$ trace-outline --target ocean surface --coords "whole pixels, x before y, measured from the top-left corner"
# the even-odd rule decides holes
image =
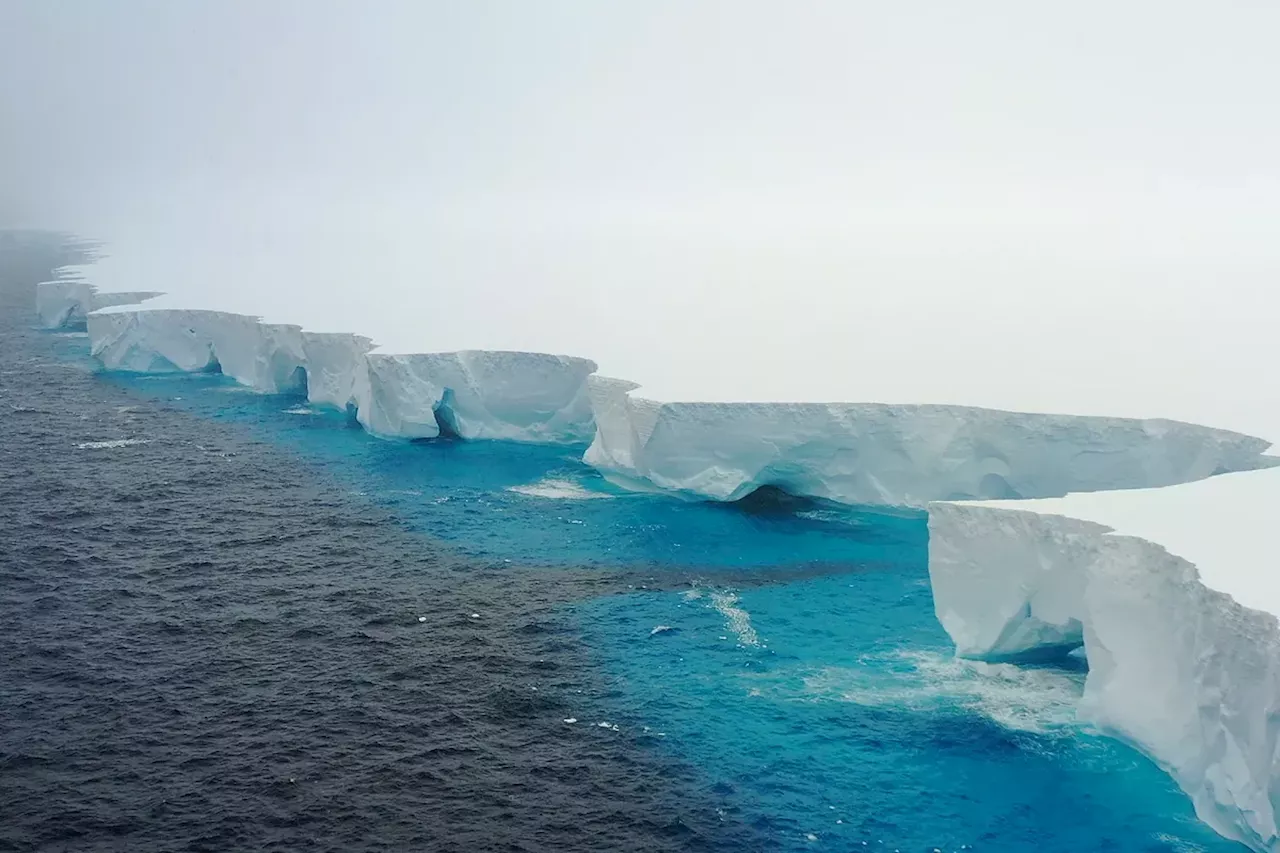
[[[309,407],[304,399],[253,394],[222,376],[120,376],[97,371],[83,333],[36,330],[33,286],[71,251],[52,238],[0,236],[0,851],[365,850],[488,851],[1241,851],[1196,822],[1189,803],[1162,771],[1138,754],[1075,723],[1085,665],[1050,668],[979,667],[956,661],[931,609],[923,516],[853,510],[766,493],[730,507],[617,491],[580,463],[582,448],[533,447],[500,442],[389,442],[370,438],[342,413]]]

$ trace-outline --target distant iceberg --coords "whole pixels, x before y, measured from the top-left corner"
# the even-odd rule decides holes
[[[48,329],[79,328],[85,325],[88,312],[112,306],[136,304],[162,294],[149,291],[140,291],[100,293],[87,281],[81,277],[81,265],[64,267],[59,270],[64,277],[37,284],[37,312],[42,327]]]

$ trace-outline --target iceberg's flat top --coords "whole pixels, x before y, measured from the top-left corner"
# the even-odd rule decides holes
[[[969,505],[987,506],[1065,516],[1105,525],[1119,534],[1134,536],[1157,544],[1197,566],[1202,581],[1211,588],[1229,594],[1244,606],[1280,615],[1280,575],[1275,566],[1275,527],[1280,501],[1280,467],[1228,474],[1190,483],[1154,489],[1071,494],[1065,497],[1033,500],[962,502]]]

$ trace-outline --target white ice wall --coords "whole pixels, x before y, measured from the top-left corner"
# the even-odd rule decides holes
[[[986,660],[1025,660],[1055,656],[1082,644],[1090,666],[1079,714],[1081,719],[1136,746],[1168,770],[1193,802],[1198,816],[1221,834],[1268,853],[1280,850],[1280,753],[1280,621],[1260,605],[1276,608],[1267,548],[1259,547],[1270,531],[1256,516],[1280,500],[1280,468],[1235,474],[1170,489],[1072,496],[1064,500],[1027,502],[1022,510],[1013,502],[929,505],[930,571],[937,615],[962,656]],[[1164,504],[1165,535],[1144,529],[1147,538],[1124,534],[1130,525],[1121,523],[1118,533],[1100,518],[1126,519],[1124,508]],[[1190,542],[1200,567],[1155,541]],[[1087,519],[1053,513],[1074,507]],[[1205,575],[1235,594],[1206,585]],[[1178,502],[1187,508],[1186,515],[1170,508]],[[1216,525],[1215,516],[1236,521]],[[1192,524],[1202,529],[1180,534]]]
[[[372,341],[354,334],[304,332],[298,325],[262,323],[257,318],[226,312],[182,309],[125,307],[91,312],[86,320],[93,354],[107,369],[141,372],[190,372],[218,370],[244,385],[266,393],[301,392],[304,388],[311,403],[354,408],[359,422],[372,434],[392,438],[432,438],[440,434],[440,424],[463,438],[500,439],[545,443],[586,443],[595,433],[586,383],[596,364],[586,359],[535,353],[481,351],[396,355],[371,353]]]
[[[462,352],[400,355],[372,354],[367,357],[367,372],[357,381],[355,396],[361,424],[376,435],[431,438],[439,434],[441,422],[448,431],[465,438],[503,439],[544,443],[588,442],[595,432],[585,383],[597,366],[587,359],[536,353],[466,351]]]
[[[79,327],[85,323],[87,314],[95,310],[112,306],[134,304],[161,295],[155,292],[143,291],[98,293],[90,283],[79,277],[78,268],[64,267],[66,278],[38,283],[37,288],[37,311],[42,328],[51,329]]]
[[[1253,466],[1270,443],[1236,433],[1170,421],[1030,414],[957,406],[856,403],[713,403],[659,402],[633,396],[634,383],[593,377],[591,398],[598,430],[584,459],[621,485],[661,489],[703,499],[734,501],[763,486],[846,503],[924,506],[928,501],[976,497],[1043,497],[1082,491],[1168,485]]]

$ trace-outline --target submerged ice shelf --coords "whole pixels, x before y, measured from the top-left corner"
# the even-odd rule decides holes
[[[1221,834],[1261,851],[1280,851],[1280,620],[1280,582],[1269,572],[1274,509],[1280,505],[1280,467],[1228,475],[1161,489],[1078,494],[1056,499],[932,504],[929,509],[929,566],[937,615],[962,656],[990,661],[1044,660],[1082,646],[1090,667],[1079,712],[1083,720],[1138,747],[1167,769],[1192,800],[1199,817]]]

